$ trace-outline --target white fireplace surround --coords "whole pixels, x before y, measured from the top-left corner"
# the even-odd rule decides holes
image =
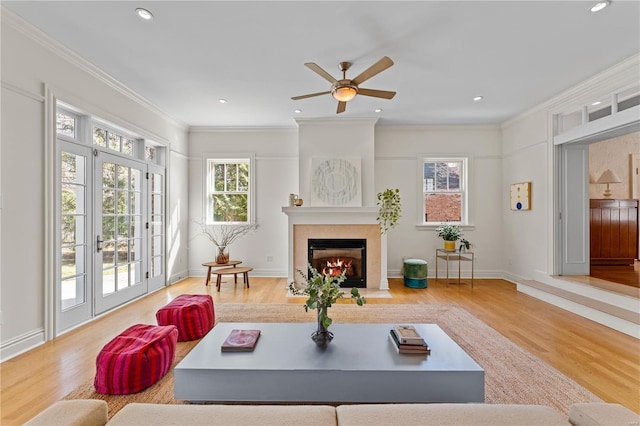
[[[296,245],[304,244],[304,253],[307,252],[308,243],[306,237],[302,240],[296,242],[295,231],[295,225],[311,225],[311,228],[305,227],[307,231],[315,226],[320,230],[329,230],[325,225],[347,226],[351,233],[344,238],[366,238],[368,255],[367,264],[367,277],[366,288],[374,290],[388,290],[387,267],[387,239],[386,234],[380,235],[378,227],[375,233],[371,233],[372,227],[354,227],[348,225],[374,225],[379,226],[377,221],[378,207],[283,207],[282,210],[288,217],[288,282],[294,281],[297,269],[306,270],[300,267],[301,259],[295,259],[296,248],[300,251],[301,247]],[[374,251],[379,251],[379,257],[369,260],[372,255],[369,246],[376,247]],[[354,232],[362,228],[370,228],[366,234],[355,236]],[[315,234],[313,238],[335,238],[335,235],[327,235],[323,232],[322,234]]]

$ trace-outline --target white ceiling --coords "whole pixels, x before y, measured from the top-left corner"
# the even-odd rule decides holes
[[[282,1],[125,1],[2,1],[2,6],[10,9],[180,121],[197,126],[227,126],[294,127],[296,117],[335,117],[337,102],[329,95],[295,101],[290,97],[329,90],[330,84],[302,64],[313,61],[338,79],[340,60],[354,63],[346,76],[352,78],[385,55],[390,57],[396,65],[360,85],[367,88],[398,91],[393,100],[357,96],[339,117],[381,117],[380,124],[396,125],[497,124],[515,116],[640,51],[640,1],[615,1],[601,13],[588,12],[595,1]],[[133,12],[140,5],[153,12],[154,20],[145,22]],[[477,94],[485,97],[480,103],[471,100]],[[227,105],[217,102],[221,97],[228,100]]]

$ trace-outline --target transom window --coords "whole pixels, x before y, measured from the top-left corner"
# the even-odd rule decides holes
[[[466,204],[466,190],[467,158],[424,158],[423,163],[423,211],[425,224],[433,224],[445,222],[467,223]]]
[[[109,130],[96,126],[93,128],[93,143],[98,146],[106,148],[126,155],[133,156],[134,152],[135,140]]]
[[[207,166],[206,220],[208,224],[221,223],[248,223],[252,221],[251,212],[251,158],[236,158],[234,159],[207,159]]]
[[[58,110],[56,117],[56,129],[57,133],[66,136],[73,138],[76,138],[76,116],[66,112],[67,111]]]

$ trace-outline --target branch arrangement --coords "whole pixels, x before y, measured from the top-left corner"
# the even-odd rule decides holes
[[[226,247],[232,244],[237,239],[242,236],[254,231],[258,229],[258,223],[249,224],[227,225],[228,224],[218,225],[208,225],[203,221],[194,221],[201,229],[201,235],[205,235],[209,240],[219,247]]]

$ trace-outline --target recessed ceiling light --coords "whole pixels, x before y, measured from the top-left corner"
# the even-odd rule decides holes
[[[299,109],[295,109],[294,112],[294,113],[298,114],[302,112],[303,111]]]
[[[219,103],[226,104],[228,101],[226,99],[222,98],[220,100],[219,98]]]
[[[590,10],[592,12],[596,12],[600,11],[604,9],[611,4],[611,1],[609,0],[605,0],[607,1],[602,1],[595,4]]]
[[[141,18],[145,20],[150,20],[153,18],[153,14],[148,10],[143,8],[137,8],[136,11],[137,15]]]
[[[479,101],[483,100],[483,96],[476,96],[472,99],[475,101]]]
[[[383,111],[381,108],[378,108],[374,110],[374,112],[379,113]]]
[[[595,102],[594,102],[590,105],[595,106],[599,105],[603,102],[600,101],[597,101]]]

